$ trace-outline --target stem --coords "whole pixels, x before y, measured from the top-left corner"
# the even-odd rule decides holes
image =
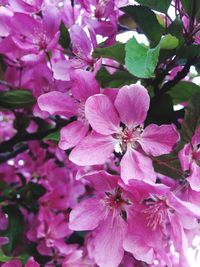
[[[43,138],[51,133],[52,133],[58,130],[58,127],[50,129],[47,130],[34,133],[28,133],[26,132],[22,133],[18,133],[13,137],[11,139],[0,144],[0,153],[8,152],[12,151],[14,154],[13,150],[14,146],[19,143],[26,141],[37,140],[43,139]]]
[[[128,72],[123,68],[122,68],[110,65],[106,64],[103,64],[101,65],[107,67],[112,68],[126,72]]]
[[[186,76],[189,72],[190,68],[194,62],[194,59],[189,59],[186,63],[183,69],[179,72],[177,74],[174,79],[169,81],[165,83],[161,89],[160,94],[162,91],[162,94],[166,92],[172,87],[174,86]]]

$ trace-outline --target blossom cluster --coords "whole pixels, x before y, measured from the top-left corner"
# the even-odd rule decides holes
[[[200,28],[198,13],[191,15],[182,1],[167,1],[178,17],[173,21],[163,10],[162,6],[151,6],[148,1],[108,0],[0,0],[0,189],[0,263],[2,267],[90,267],[137,267],[150,266],[189,267],[187,252],[193,243],[193,239],[200,234],[200,135],[199,86],[192,82],[196,79],[190,73],[191,65],[198,71]],[[130,49],[141,49],[132,61],[130,69],[129,40],[125,45],[117,41],[120,33],[131,32],[135,37],[136,29],[149,39],[149,47],[138,43]],[[152,31],[137,15],[139,11],[152,22]],[[182,104],[182,112],[176,112],[173,108],[175,104]],[[185,94],[179,91],[179,83],[185,90]],[[140,74],[135,72],[134,61]],[[147,58],[143,67],[144,54]],[[156,62],[152,75],[152,65]],[[157,35],[160,29],[160,40]],[[130,14],[135,17],[132,21]]]

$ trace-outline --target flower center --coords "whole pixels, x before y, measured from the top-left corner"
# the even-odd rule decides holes
[[[160,226],[163,228],[164,228],[167,217],[167,213],[170,207],[168,206],[166,198],[162,197],[155,196],[151,196],[151,198],[147,199],[146,199],[142,202],[145,204],[145,208],[142,212],[146,215],[147,225],[149,227],[154,231]]]
[[[131,204],[130,200],[126,198],[123,198],[121,189],[119,187],[115,189],[114,192],[105,192],[105,196],[106,195],[103,199],[103,203],[106,207],[109,210],[107,211],[112,211],[114,215],[120,215],[126,222],[127,217],[126,210],[125,211],[126,206]]]
[[[119,141],[119,142],[116,147],[115,151],[122,154],[126,152],[128,146],[129,146],[134,149],[136,149],[137,148],[142,137],[143,131],[144,131],[143,127],[139,125],[140,126],[133,127],[135,128],[130,129],[127,127],[126,126],[122,128],[121,133],[115,135],[114,138],[118,139]]]
[[[88,121],[87,120],[85,116],[85,102],[81,102],[79,103],[78,114],[78,120],[84,122]]]

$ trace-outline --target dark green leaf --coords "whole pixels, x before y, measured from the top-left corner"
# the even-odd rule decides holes
[[[139,44],[136,40],[134,36],[133,38],[128,41],[125,47],[126,53],[125,61],[126,65],[127,68],[130,73],[137,77],[144,78],[149,78],[154,76],[154,71],[158,62],[160,47],[158,46],[152,49],[148,49],[146,46]]]
[[[121,87],[125,85],[129,85],[136,82],[136,78],[132,75],[129,73],[125,71],[117,70],[114,74],[110,74],[104,67],[100,69],[96,77],[102,88],[117,88]]]
[[[163,13],[167,13],[169,6],[170,6],[171,0],[137,0],[138,3],[149,7],[150,8]]]
[[[173,87],[171,89],[169,93],[169,94],[172,98],[174,104],[180,104],[180,103],[189,101],[189,100],[195,93],[200,92],[200,87],[197,85],[191,82],[183,81],[181,81]]]
[[[5,255],[1,249],[0,250],[0,262],[7,262],[13,259],[13,258]]]
[[[181,2],[185,10],[190,17],[191,17],[194,15],[199,21],[200,17],[200,1],[198,0],[181,0]]]
[[[196,93],[198,94],[193,95],[189,103],[189,105],[186,111],[184,121],[182,125],[181,131],[181,135],[182,141],[186,143],[190,142],[191,138],[194,134],[196,129],[200,124],[200,93]]]
[[[27,190],[31,190],[29,191],[33,194],[31,195],[34,195],[36,199],[37,197],[37,199],[43,195],[46,191],[42,185],[36,183],[30,182],[29,182],[27,186]]]
[[[179,42],[179,41],[176,37],[171,35],[172,34],[168,34],[166,35],[161,39],[160,44],[160,49],[172,50],[176,48],[178,46]]]
[[[200,55],[200,45],[196,45],[192,44],[192,45],[185,46],[179,50],[178,54],[180,58],[187,59],[195,58],[196,57]]]
[[[153,159],[153,165],[155,169],[155,171],[162,174],[172,178],[175,179],[179,179],[183,178],[182,176],[182,172],[179,160],[178,161],[178,157],[176,153],[172,153],[170,154],[161,156]]]
[[[60,139],[60,131],[56,131],[46,136],[44,139],[47,140],[58,142]]]
[[[59,44],[65,49],[69,48],[70,42],[70,37],[68,29],[66,28],[64,23],[62,22],[61,21],[60,29],[60,33]]]
[[[148,114],[146,122],[147,124],[151,123],[155,123],[160,125],[163,124],[167,124],[172,122],[173,116],[174,115],[173,104],[172,100],[170,96],[166,94],[165,94],[157,98],[153,98],[151,102],[150,108]]]
[[[17,245],[21,245],[23,237],[24,223],[24,219],[22,214],[19,209],[16,205],[9,205],[3,207],[3,212],[8,215],[8,219],[9,223],[8,228],[4,231],[1,232],[1,236],[7,236],[9,239],[9,244],[5,246],[5,248],[8,254],[12,253],[13,251],[17,246]]]
[[[108,47],[102,48],[97,48],[93,53],[93,57],[96,58],[101,58],[99,57],[105,58],[109,58],[115,60],[120,63],[123,64],[124,64],[125,54],[125,45],[123,43],[117,42],[116,44]]]
[[[143,32],[147,37],[153,44],[155,46],[158,44],[161,38],[162,34],[162,27],[159,23],[156,16],[152,10],[147,7],[143,6],[125,6],[127,7],[122,7],[121,10],[128,14],[132,16],[134,20],[137,24],[138,26]]]
[[[167,32],[172,35],[176,37],[179,41],[178,47],[179,47],[183,44],[184,40],[183,35],[183,22],[179,19],[178,18],[174,20],[167,29]]]
[[[31,108],[32,106],[36,101],[32,94],[32,92],[28,90],[14,90],[12,91],[4,91],[0,92],[0,106],[4,108],[12,109],[23,108]]]

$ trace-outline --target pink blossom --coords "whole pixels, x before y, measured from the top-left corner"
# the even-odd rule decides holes
[[[110,175],[102,171],[99,172],[94,172],[85,176],[85,178],[89,180],[95,190],[95,196],[96,197],[84,200],[75,207],[70,214],[70,222],[69,227],[73,230],[79,231],[84,230],[95,230],[92,236],[91,240],[93,248],[92,254],[97,264],[103,267],[113,267],[118,266],[122,259],[124,254],[122,244],[126,232],[127,226],[126,221],[127,217],[127,213],[130,203],[126,194],[118,185],[118,181],[119,177]]]
[[[76,164],[83,166],[88,165],[103,164],[110,156],[114,150],[120,153],[122,157],[120,164],[121,168],[121,177],[126,183],[131,179],[145,179],[155,181],[156,177],[151,160],[147,155],[152,156],[157,156],[171,152],[179,137],[174,125],[163,125],[159,126],[154,124],[150,124],[144,130],[144,121],[147,115],[150,99],[146,89],[144,87],[137,85],[133,85],[129,87],[125,86],[121,88],[113,104],[109,98],[102,94],[91,96],[86,102],[85,112],[88,120],[94,131],[89,135],[74,149],[70,155],[70,159]]]
[[[187,179],[189,182],[192,189],[199,192],[200,190],[200,181],[199,177],[200,173],[200,168],[199,164],[200,160],[200,127],[196,129],[194,136],[193,136],[190,144],[186,144],[183,149],[179,152],[179,157],[183,171],[189,171],[190,173]]]
[[[67,149],[71,148],[75,146],[84,138],[87,133],[89,129],[89,124],[85,116],[85,102],[90,96],[100,92],[99,86],[95,79],[94,74],[90,72],[82,70],[77,71],[75,70],[71,72],[71,89],[72,97],[67,95],[63,93],[54,91],[43,95],[38,98],[38,104],[41,110],[49,112],[52,115],[62,115],[70,117],[77,116],[77,120],[70,123],[66,126],[62,128],[61,132],[61,136],[59,146],[62,149]]]

